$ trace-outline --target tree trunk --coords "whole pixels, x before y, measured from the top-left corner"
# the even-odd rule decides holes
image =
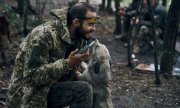
[[[43,1],[37,1],[39,0],[36,1],[37,5],[36,3],[37,7],[38,13],[38,20],[41,21],[42,21],[43,17],[44,10],[46,6],[47,0]],[[41,5],[42,5],[42,6],[41,7]]]
[[[157,51],[158,53],[157,48],[157,38],[155,30],[156,29],[155,26],[154,14],[153,9],[151,5],[151,4],[150,0],[147,0],[148,7],[149,9],[149,13],[151,18],[152,24],[152,29],[150,31],[153,37],[153,41],[154,45],[153,43],[154,53],[154,60],[155,74],[155,81],[156,85],[160,85],[160,81],[158,69],[158,56]]]
[[[168,14],[168,20],[165,31],[164,36],[164,49],[161,60],[161,71],[166,79],[169,79],[172,75],[173,58],[175,47],[176,38],[178,30],[178,28],[180,21],[180,0],[172,0]]]
[[[47,0],[45,0],[43,3],[43,4],[41,11],[42,16],[44,12],[46,6]]]
[[[41,15],[40,2],[42,1],[36,0],[36,10],[38,14],[38,17],[37,15],[39,22],[41,19],[41,17],[40,13]]]
[[[23,21],[23,31],[25,36],[26,36],[28,32],[27,28],[28,16],[29,2],[30,4],[29,0],[24,0],[24,8]]]
[[[100,11],[105,11],[105,8],[106,0],[102,0],[102,3],[100,7]]]
[[[112,0],[108,0],[106,10],[109,14],[112,14],[113,11],[111,6]]]
[[[17,11],[22,17],[24,10],[24,5],[23,7],[24,1],[25,0],[17,0]]]
[[[167,5],[167,0],[162,0],[162,5],[166,7]]]
[[[0,60],[1,58],[0,63],[0,68],[2,68],[2,67],[7,65],[7,61],[6,52],[5,50],[9,49],[9,43],[11,43],[10,39],[9,26],[9,22],[6,15],[1,15],[0,18]]]
[[[121,34],[121,18],[119,12],[120,4],[120,0],[115,0],[115,6],[116,10],[115,15],[116,20],[115,21],[116,26],[115,29],[114,34]]]
[[[135,9],[139,6],[140,0],[133,0],[131,4],[134,9]]]

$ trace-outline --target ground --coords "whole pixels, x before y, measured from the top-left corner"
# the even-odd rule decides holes
[[[97,31],[94,35],[100,42],[106,45],[109,50],[112,60],[112,97],[114,108],[180,108],[180,78],[176,77],[174,77],[168,80],[166,80],[161,76],[160,75],[161,84],[156,86],[155,81],[155,75],[153,72],[145,71],[141,71],[130,68],[126,66],[127,64],[127,51],[126,47],[122,46],[124,45],[124,41],[118,40],[115,39],[113,34],[114,26],[114,19],[115,18],[110,15],[104,15],[106,16],[101,16],[102,20],[97,26]],[[5,108],[6,103],[5,102],[5,93],[7,92],[7,88],[12,71],[15,57],[17,53],[19,45],[20,42],[21,44],[22,39],[19,35],[17,38],[13,38],[14,40],[14,44],[12,48],[8,50],[7,51],[8,62],[9,64],[5,67],[1,67],[0,72],[0,108]],[[146,54],[141,54],[137,55],[138,63],[153,63],[153,55],[150,51]]]

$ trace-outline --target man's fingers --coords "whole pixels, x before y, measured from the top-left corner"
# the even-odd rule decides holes
[[[81,72],[77,71],[76,70],[76,75],[79,76],[81,75]]]
[[[89,47],[85,53],[87,55],[89,55],[90,51]]]
[[[81,59],[83,60],[87,58],[88,56],[89,58],[89,53],[85,53],[81,55]]]
[[[73,51],[72,51],[69,56],[73,56],[78,53],[78,49],[77,49]]]
[[[112,81],[108,81],[107,88],[111,93],[112,89],[112,85],[111,87]]]
[[[75,65],[77,63],[78,64],[83,61],[85,60],[83,59],[86,59],[89,55],[89,50],[88,50],[85,52],[81,54],[78,53],[78,49],[77,49],[73,51],[72,51],[69,56],[69,58],[73,59],[75,62],[74,61]]]

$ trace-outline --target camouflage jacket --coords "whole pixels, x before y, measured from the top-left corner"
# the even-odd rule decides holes
[[[38,26],[34,29],[28,35],[23,41],[20,46],[20,50],[17,55],[15,64],[11,78],[9,89],[7,95],[7,104],[8,108],[46,108],[47,106],[47,95],[50,88],[52,84],[56,82],[62,77],[66,75],[71,69],[69,68],[65,59],[65,51],[70,44],[72,43],[70,37],[68,29],[66,23],[66,18],[67,8],[63,9],[56,9],[50,12],[51,14],[52,15],[56,17],[56,19],[45,23]],[[79,42],[81,43],[84,41],[82,40]]]

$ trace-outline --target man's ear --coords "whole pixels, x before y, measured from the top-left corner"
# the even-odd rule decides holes
[[[79,18],[78,20],[77,18],[73,20],[73,25],[77,27],[81,26],[80,25],[80,23]]]

